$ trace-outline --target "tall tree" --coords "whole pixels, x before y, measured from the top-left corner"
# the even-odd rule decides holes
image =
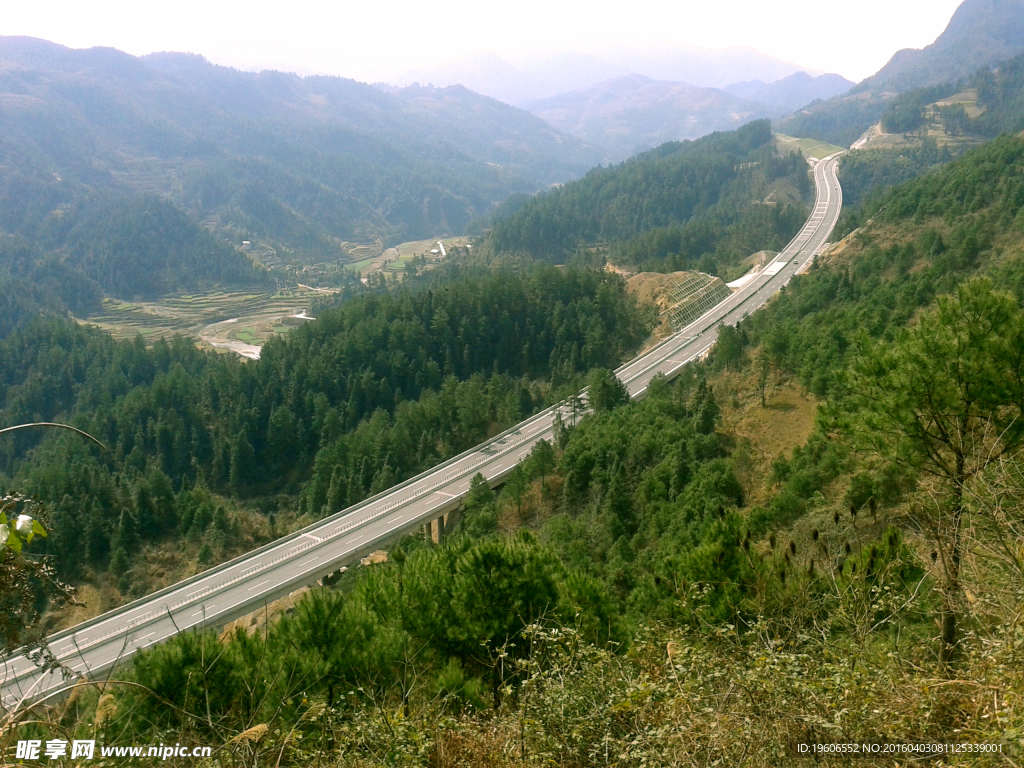
[[[622,404],[627,403],[630,399],[628,391],[624,385],[613,372],[603,368],[595,368],[588,378],[588,402],[595,413],[607,412]]]
[[[889,463],[916,469],[935,479],[940,499],[926,519],[942,560],[942,626],[940,659],[945,665],[952,659],[957,643],[966,487],[991,464],[1024,444],[1024,317],[1012,296],[994,291],[989,281],[978,279],[963,284],[952,296],[939,298],[937,307],[923,316],[918,324],[902,332],[893,342],[879,344],[854,363],[849,383],[857,410],[853,426],[860,443]]]

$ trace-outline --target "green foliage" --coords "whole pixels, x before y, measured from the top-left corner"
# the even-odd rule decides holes
[[[742,505],[742,491],[729,462],[722,460],[725,450],[714,430],[719,414],[712,391],[704,381],[684,383],[676,387],[653,386],[645,399],[589,416],[570,432],[560,463],[565,511],[544,524],[540,534],[553,545],[565,563],[610,585],[616,598],[637,616],[679,615],[675,604],[679,579],[697,579],[706,559],[720,557],[716,542],[722,537],[733,539],[732,532],[721,535],[718,526],[725,509]],[[733,565],[719,561],[727,570]]]
[[[847,383],[852,421],[863,443],[891,460],[948,480],[960,486],[990,463],[1013,451],[1024,439],[1024,318],[1014,297],[994,291],[989,280],[972,280],[961,285],[952,296],[939,298],[936,310],[925,313],[917,324],[900,332],[892,342],[869,349],[856,362]]]
[[[886,103],[881,97],[858,94],[813,103],[790,117],[778,122],[778,129],[788,135],[813,138],[848,148],[869,128],[879,121],[885,109]]]
[[[604,368],[595,368],[588,377],[588,404],[596,414],[609,411],[629,401],[629,393],[625,386],[612,371]]]
[[[322,696],[330,706],[348,707],[362,703],[408,702],[412,676],[430,678],[430,693],[442,695],[446,709],[483,707],[485,689],[495,707],[500,701],[502,686],[518,672],[513,660],[528,658],[532,650],[523,633],[528,626],[567,617],[570,622],[582,606],[605,606],[605,613],[587,638],[607,638],[616,621],[601,585],[565,571],[552,552],[526,534],[513,539],[489,538],[475,544],[463,537],[444,547],[419,548],[409,554],[394,552],[391,563],[362,572],[347,592],[315,590],[302,600],[294,613],[253,636],[236,630],[222,646],[211,632],[188,632],[135,658],[129,678],[145,688],[127,695],[130,716],[122,725],[139,734],[180,721],[182,717],[201,735],[241,731],[276,718],[297,719],[305,700]]]
[[[324,313],[286,338],[267,344],[259,361],[251,363],[198,351],[187,340],[116,342],[96,331],[55,320],[38,321],[0,343],[0,419],[4,423],[63,419],[82,425],[111,447],[107,453],[68,437],[17,433],[3,437],[0,470],[52,503],[58,529],[48,545],[66,575],[107,566],[118,547],[110,542],[125,535],[130,560],[136,544],[178,534],[207,544],[207,558],[235,536],[229,526],[210,542],[203,536],[214,520],[213,492],[244,498],[278,492],[301,492],[301,507],[314,517],[335,512],[480,442],[496,424],[510,426],[545,403],[553,386],[572,386],[590,367],[615,367],[647,334],[647,322],[617,276],[547,267],[525,273],[486,275],[427,290],[365,295]]]
[[[924,175],[953,160],[955,155],[948,145],[941,147],[931,139],[925,139],[920,146],[885,149],[858,150],[843,157],[840,166],[840,174],[845,210],[859,205],[872,196],[881,195],[890,188]]]
[[[494,225],[488,242],[494,253],[527,253],[536,258],[560,262],[585,256],[586,248],[596,245],[608,247],[613,261],[639,265],[646,270],[669,271],[697,266],[711,272],[732,264],[759,248],[780,246],[796,233],[805,215],[795,206],[764,207],[750,202],[768,197],[773,183],[785,178],[803,197],[811,193],[807,167],[799,154],[776,157],[772,148],[769,121],[755,121],[735,132],[717,133],[694,142],[670,142],[616,166],[594,169],[584,178],[538,196],[528,202],[518,201]]]
[[[0,500],[0,579],[5,587],[0,594],[0,653],[8,655],[21,648],[35,664],[45,668],[56,668],[56,661],[46,645],[47,626],[41,615],[48,605],[59,608],[73,598],[74,590],[56,578],[56,573],[52,559],[39,556],[38,550],[31,553],[33,541],[37,544],[48,537],[49,519],[48,510],[37,500],[8,492]]]

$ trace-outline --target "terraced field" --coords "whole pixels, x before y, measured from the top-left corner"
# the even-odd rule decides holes
[[[194,338],[202,345],[217,349],[234,351],[249,357],[258,357],[259,347],[271,336],[287,332],[303,322],[317,292],[301,288],[297,288],[272,295],[247,292],[212,292],[208,294],[171,296],[152,302],[127,302],[114,299],[104,299],[104,313],[82,320],[108,331],[117,338],[133,338],[140,333],[148,343],[177,334]]]
[[[844,148],[814,139],[793,137],[782,134],[775,134],[776,146],[781,151],[800,149],[805,156],[819,160],[830,155],[844,150]]]
[[[105,298],[102,313],[81,320],[99,327],[118,338],[134,338],[140,334],[149,345],[159,339],[179,335],[194,338],[199,345],[256,358],[262,345],[274,335],[285,333],[310,319],[307,315],[314,299],[334,290],[317,286],[317,282],[333,284],[330,278],[336,273],[337,263],[309,266],[288,275],[288,281],[295,280],[298,286],[272,295],[258,292],[233,292],[215,291],[203,294],[170,296],[151,302],[132,302]],[[348,253],[362,259],[343,265],[346,269],[358,271],[363,277],[381,269],[393,275],[404,273],[406,262],[417,256],[425,257],[427,270],[443,259],[436,239],[406,243],[375,253],[376,245],[350,245]],[[443,238],[446,249],[468,245],[469,238]]]
[[[386,266],[385,270],[392,272],[404,272],[406,263],[417,256],[425,257],[427,269],[439,262],[444,258],[440,252],[437,239],[431,240],[413,241],[401,244],[389,250],[389,254],[393,252],[397,258]],[[471,240],[467,237],[461,236],[459,237],[439,238],[446,251],[455,248],[468,246]]]

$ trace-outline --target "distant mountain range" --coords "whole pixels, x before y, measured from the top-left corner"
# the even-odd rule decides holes
[[[723,88],[732,84],[756,79],[772,82],[806,70],[798,65],[769,56],[748,47],[709,49],[656,40],[635,44],[609,45],[588,50],[532,50],[504,56],[492,50],[477,51],[452,58],[434,65],[409,71],[393,80],[398,84],[427,83],[437,86],[460,84],[474,91],[517,106],[594,86],[609,80],[635,74],[658,80],[688,84],[699,87]]]
[[[163,209],[170,205],[188,215],[183,219],[238,246],[247,239],[274,249],[281,261],[299,263],[339,258],[345,242],[391,243],[463,231],[465,224],[514,192],[531,192],[580,175],[602,159],[599,152],[528,113],[460,87],[384,90],[338,77],[303,77],[279,72],[248,73],[214,65],[194,54],[161,53],[138,58],[110,48],[74,50],[33,38],[0,38],[0,232],[22,236],[48,250],[72,254],[85,247],[76,241],[75,211],[90,209],[141,233],[152,221],[146,247],[159,250],[178,239],[158,226],[183,220]],[[152,291],[146,282],[120,288],[120,295]],[[117,261],[106,258],[103,269],[116,273]],[[131,202],[143,196],[150,201],[141,207]]]
[[[877,73],[863,81],[845,95],[808,106],[782,123],[780,129],[795,135],[814,137],[847,147],[879,120],[894,95],[924,87],[964,81],[981,69],[995,66],[1024,52],[1024,0],[965,0],[958,8],[946,28],[933,44],[919,50],[902,49]]]
[[[966,0],[957,9],[947,27],[934,43],[921,50],[904,49],[896,53],[880,71],[860,84],[856,90],[877,93],[888,92],[904,92],[915,88],[959,80],[973,74],[978,69],[1011,58],[1024,51],[1024,0]]]
[[[637,74],[612,79],[588,88],[525,103],[526,108],[560,130],[606,149],[610,160],[619,160],[665,142],[697,138],[716,131],[733,130],[755,119],[785,115],[815,99],[826,98],[849,90],[853,83],[837,75],[812,76],[804,72],[798,72],[771,84],[758,80],[736,84],[723,89],[700,87],[678,82],[661,81]]]
[[[816,100],[828,99],[848,91],[856,84],[837,74],[824,74],[816,77],[806,72],[797,72],[787,77],[770,83],[759,80],[738,83],[725,87],[724,91],[736,97],[761,104],[768,108],[772,117],[782,117]]]

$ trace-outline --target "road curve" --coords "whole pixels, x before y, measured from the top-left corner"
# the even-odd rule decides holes
[[[354,506],[235,559],[50,637],[49,644],[58,659],[77,674],[97,679],[138,651],[193,627],[220,626],[315,581],[390,541],[457,507],[477,472],[497,486],[542,437],[551,440],[555,413],[560,411],[568,421],[568,406],[562,404],[546,410],[461,455]],[[634,399],[643,398],[650,380],[659,373],[671,378],[687,363],[702,356],[716,341],[719,324],[735,325],[746,315],[757,310],[813,260],[833,230],[842,208],[842,194],[837,175],[839,152],[815,164],[816,203],[810,218],[789,245],[753,279],[699,319],[616,371]],[[25,700],[39,700],[59,695],[74,684],[53,673],[41,673],[26,657],[14,656],[0,665],[0,702],[8,709]]]

